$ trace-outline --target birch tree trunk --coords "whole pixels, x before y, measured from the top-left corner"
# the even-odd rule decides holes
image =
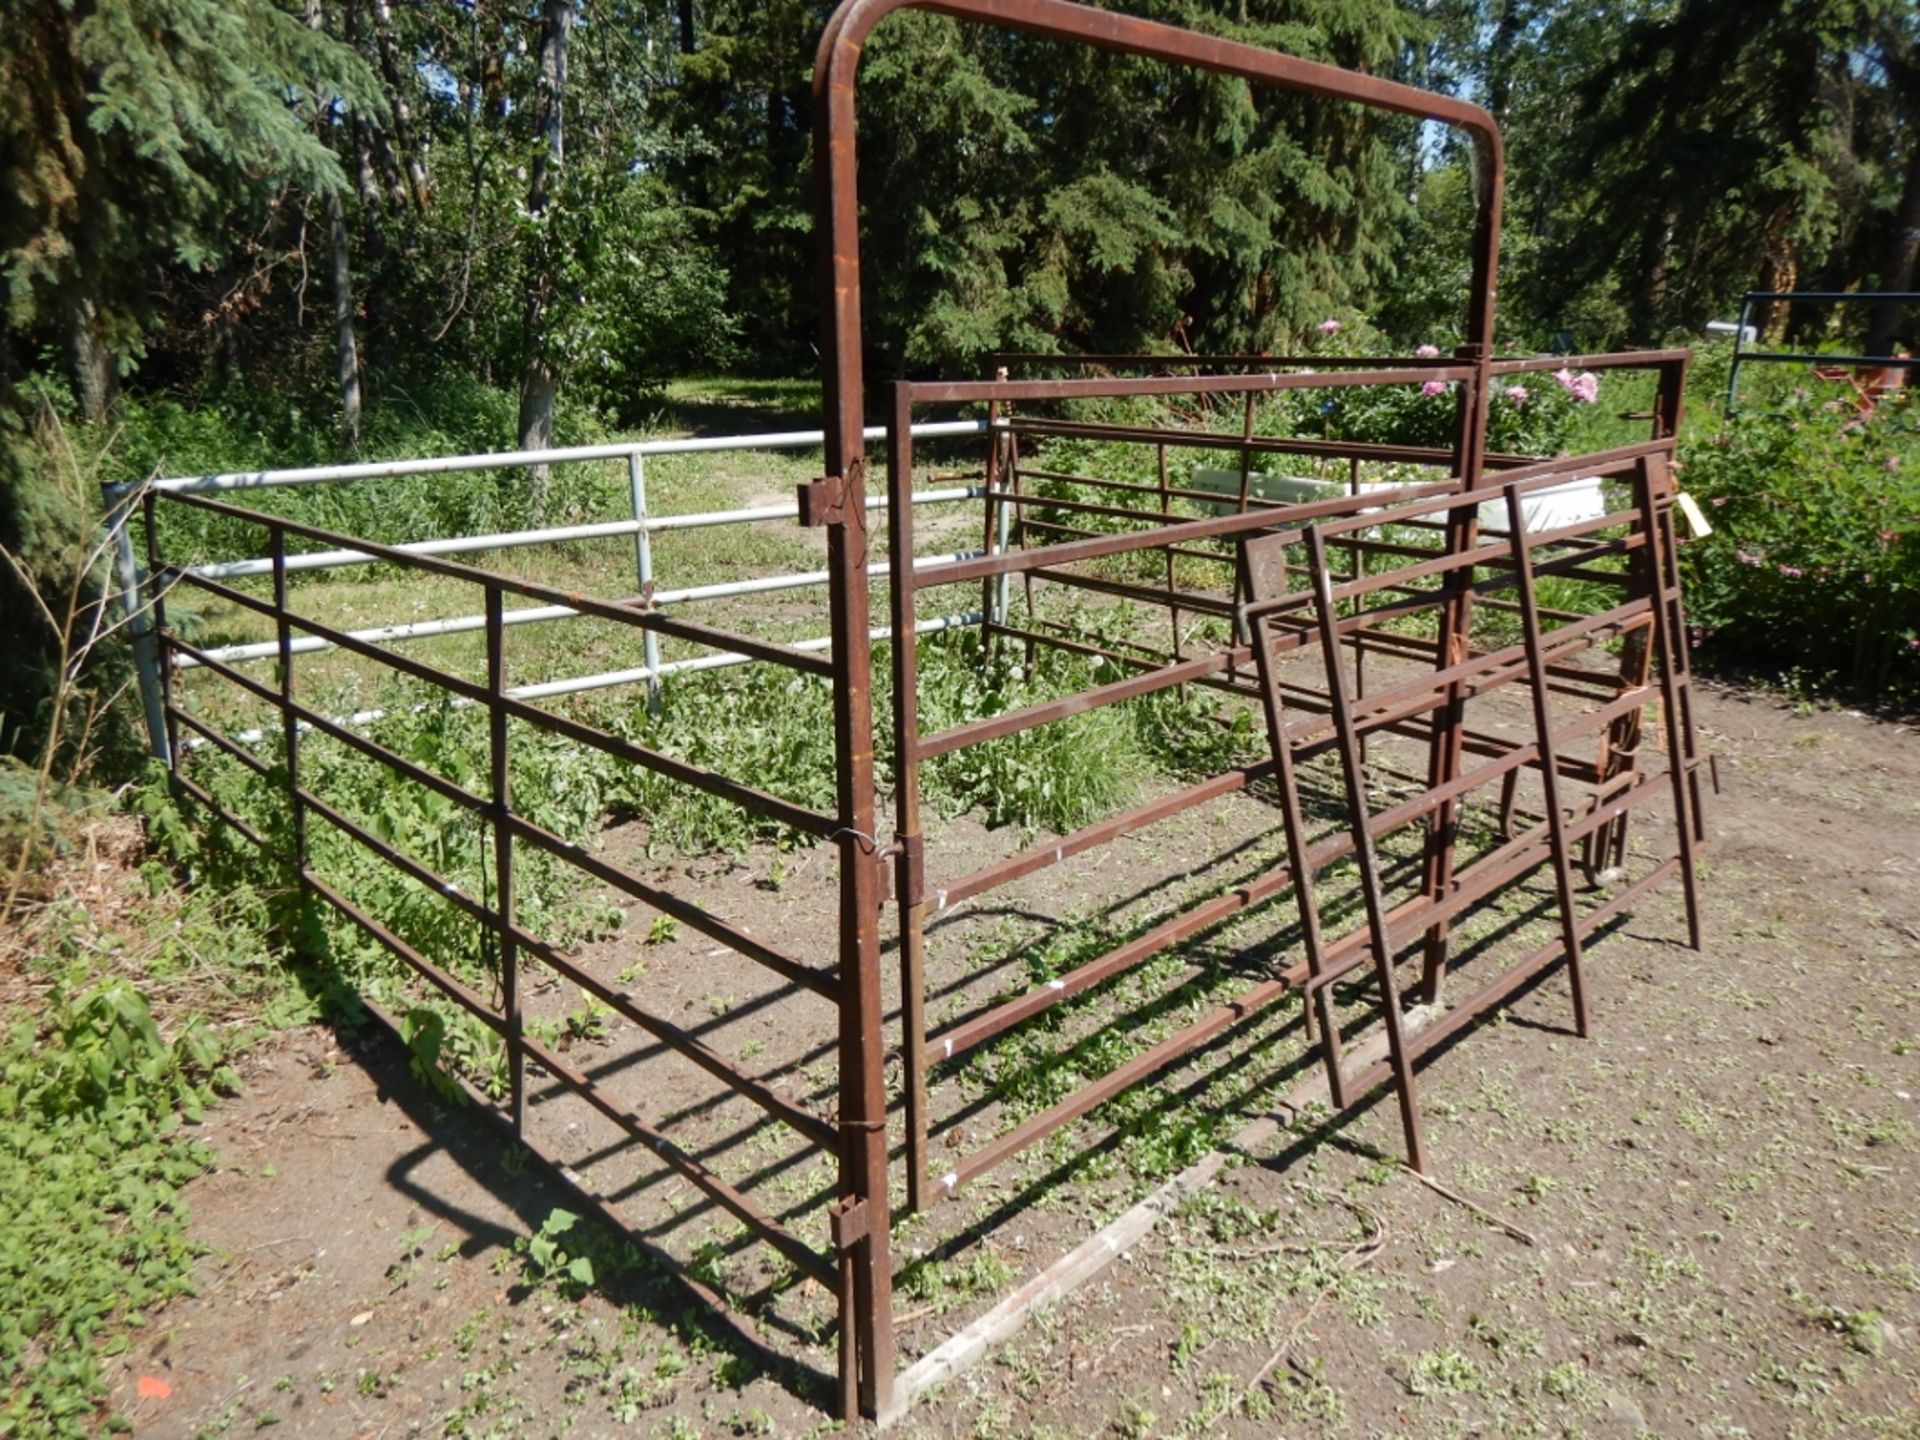
[[[328,196],[327,205],[331,258],[331,274],[335,323],[337,377],[341,402],[341,445],[343,453],[350,456],[358,452],[361,440],[362,412],[361,380],[355,328],[355,312],[349,239],[342,202],[337,192]]]
[[[520,387],[517,446],[523,450],[549,448],[560,377],[550,341],[554,295],[553,248],[546,220],[553,180],[564,168],[564,106],[567,71],[567,44],[574,17],[573,0],[543,0],[540,51],[540,75],[536,114],[536,139],[529,172],[527,211],[534,222],[532,257],[522,326],[526,358]],[[530,474],[529,506],[536,524],[545,514],[549,476],[547,466],[538,466]]]

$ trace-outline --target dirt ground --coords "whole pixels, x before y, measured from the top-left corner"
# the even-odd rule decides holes
[[[907,1436],[1920,1436],[1920,734],[1908,725],[1707,685],[1696,711],[1722,780],[1705,880],[1707,952],[1686,950],[1678,890],[1661,890],[1590,953],[1598,1023],[1590,1041],[1569,1032],[1564,977],[1551,977],[1422,1071],[1428,1142],[1449,1199],[1404,1172],[1391,1100],[1251,1152],[1107,1273],[915,1409],[896,1430]],[[116,1400],[144,1437],[198,1436],[271,1428],[314,1436],[803,1435],[825,1430],[822,1384],[757,1350],[621,1244],[549,1220],[563,1195],[474,1116],[431,1098],[393,1046],[317,1028],[290,1033],[255,1057],[242,1095],[211,1113],[205,1130],[222,1161],[188,1196],[205,1256],[198,1294],[153,1317],[124,1358]],[[903,1364],[1112,1217],[1191,1156],[1149,1123],[1114,1146],[1083,1130],[895,1235]],[[815,1286],[784,1287],[714,1219],[558,1100],[534,1106],[540,1133],[631,1210],[646,1237],[754,1302],[777,1349],[830,1364],[829,1308]],[[731,1054],[751,1051],[793,1095],[824,1098],[813,1034],[724,955],[684,934],[649,945],[627,933],[583,954]],[[1117,843],[1104,861],[1007,894],[997,942],[1017,955],[1029,922],[1136,923],[1172,884],[1228,883],[1182,863],[1273,821],[1229,814]],[[757,1194],[809,1235],[828,1172],[684,1080],[645,1090],[677,1138],[717,1158],[756,1161]],[[1271,1102],[1273,1073],[1290,1073],[1297,1008],[1161,1080],[1176,1129],[1214,1115],[1224,1137]],[[804,940],[821,933],[826,856],[774,877],[770,857],[709,877],[757,932]],[[936,1095],[936,1145],[984,1139],[995,1123],[980,1089],[952,1079]],[[956,936],[935,964],[935,1021],[968,1003],[980,945]],[[619,1028],[579,1036],[575,1061],[636,1085],[643,1045]],[[1017,843],[977,828],[947,835],[968,869]],[[534,1002],[558,1026],[578,1000],[554,989]],[[613,833],[608,848],[641,863],[643,835]],[[594,1263],[591,1286],[562,1278],[581,1252]],[[165,1398],[139,1398],[141,1377],[165,1381]],[[543,1224],[559,1255],[525,1243]]]

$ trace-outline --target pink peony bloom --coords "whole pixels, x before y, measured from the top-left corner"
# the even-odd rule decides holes
[[[1805,572],[1800,568],[1782,564],[1777,568],[1781,575],[1788,578],[1801,578]]]
[[[1436,379],[1425,382],[1420,392],[1427,397],[1444,393],[1449,387],[1448,382]]]
[[[1424,344],[1416,348],[1415,354],[1419,358],[1435,358],[1440,355],[1440,351],[1437,347],[1430,344]]]
[[[1343,323],[1336,319],[1330,318],[1321,322],[1317,328],[1322,335],[1331,336],[1343,329]]]
[[[1529,397],[1529,391],[1523,385],[1514,385],[1506,388],[1503,392],[1506,398],[1517,406],[1525,404]]]
[[[1571,394],[1578,403],[1596,404],[1600,381],[1598,375],[1589,371],[1576,375],[1564,366],[1551,377]]]

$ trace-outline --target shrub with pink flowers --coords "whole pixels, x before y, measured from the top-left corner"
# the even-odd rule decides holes
[[[1684,547],[1691,623],[1709,656],[1776,675],[1793,669],[1812,682],[1837,684],[1861,694],[1920,699],[1920,407],[1907,395],[1883,402],[1869,418],[1830,392],[1801,386],[1775,405],[1744,407],[1717,433],[1692,440],[1683,448],[1682,486],[1699,501],[1716,532],[1710,539]]]
[[[1404,386],[1302,393],[1289,417],[1297,433],[1337,439],[1426,446],[1449,446],[1454,438],[1458,382],[1435,379],[1420,381],[1415,371]],[[1576,375],[1563,371],[1558,374],[1532,374],[1496,382],[1489,406],[1489,445],[1497,452],[1546,457],[1565,451],[1580,413],[1599,402],[1601,378],[1592,372]],[[1414,353],[1421,358],[1438,358],[1442,352],[1434,345],[1421,345]]]

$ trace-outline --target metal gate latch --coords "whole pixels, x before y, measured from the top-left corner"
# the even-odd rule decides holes
[[[828,476],[797,486],[799,524],[808,528],[845,522],[846,499],[849,494],[860,495],[864,493],[864,462],[856,459],[848,467],[846,475]]]

